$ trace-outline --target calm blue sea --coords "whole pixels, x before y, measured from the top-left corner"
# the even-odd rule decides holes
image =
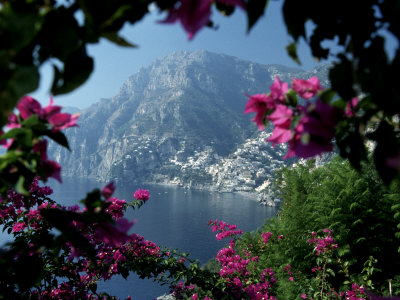
[[[181,188],[165,186],[137,185],[118,185],[114,196],[128,201],[133,199],[132,194],[138,188],[148,188],[151,196],[149,201],[139,210],[135,211],[129,210],[125,216],[129,219],[136,219],[137,221],[132,230],[157,244],[190,253],[192,258],[198,258],[203,264],[215,256],[218,250],[224,246],[224,242],[218,242],[215,238],[215,234],[207,227],[207,222],[214,219],[223,220],[230,224],[236,224],[244,231],[254,230],[263,224],[265,220],[277,214],[276,208],[261,206],[255,201],[238,194],[187,190]],[[127,280],[120,277],[105,283],[102,282],[98,284],[100,291],[104,291],[124,299],[129,295],[136,300],[150,300],[168,292],[168,287],[161,287],[149,280],[141,280],[131,275]],[[91,180],[73,179],[64,178],[64,183],[59,185],[56,181],[49,182],[54,191],[54,199],[64,205],[73,205],[85,197],[86,193],[97,187],[101,189],[103,185]]]

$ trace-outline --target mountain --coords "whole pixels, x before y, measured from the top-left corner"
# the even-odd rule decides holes
[[[300,78],[319,77],[323,85],[328,86],[328,65],[307,71],[276,65],[264,65],[242,60],[231,56],[203,51],[190,52],[180,51],[155,61],[127,79],[115,96],[110,99],[103,99],[85,110],[81,111],[78,128],[72,128],[67,131],[71,152],[51,145],[49,151],[51,157],[63,165],[63,176],[89,177],[104,181],[114,180],[174,183],[194,187],[212,186],[226,191],[228,180],[222,175],[225,169],[221,166],[239,157],[244,170],[249,167],[244,164],[245,157],[236,152],[254,140],[262,141],[266,138],[260,134],[254,123],[249,121],[253,116],[242,114],[249,95],[267,92],[276,76],[285,81],[290,81],[294,77]],[[259,168],[269,169],[274,160],[278,161],[280,156],[270,154],[272,158],[266,156],[260,161]],[[257,183],[261,184],[264,177],[258,175]],[[241,177],[250,180],[247,173]],[[276,150],[267,150],[271,153]]]

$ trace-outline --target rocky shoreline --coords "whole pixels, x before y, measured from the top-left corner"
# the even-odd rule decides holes
[[[214,186],[208,186],[196,184],[197,185],[187,185],[179,184],[172,182],[157,182],[147,181],[146,184],[174,187],[179,187],[185,189],[189,189],[206,191],[224,193],[234,193],[239,194],[250,200],[259,202],[262,205],[273,207],[279,206],[281,200],[277,198],[272,198],[268,193],[253,191],[240,191],[223,189],[219,189]]]

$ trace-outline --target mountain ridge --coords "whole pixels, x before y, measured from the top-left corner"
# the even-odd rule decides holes
[[[72,153],[52,146],[48,151],[63,167],[63,176],[89,177],[104,181],[115,180],[157,181],[162,178],[173,183],[180,166],[171,162],[176,161],[186,164],[196,153],[210,151],[209,164],[216,164],[218,159],[227,157],[252,136],[259,138],[255,125],[249,121],[252,116],[242,114],[249,95],[266,92],[277,75],[284,81],[289,81],[294,77],[307,78],[318,75],[323,86],[328,86],[328,65],[307,71],[276,65],[264,65],[243,60],[224,54],[218,54],[202,50],[194,52],[179,51],[167,56],[156,60],[150,65],[141,69],[126,80],[113,98],[102,99],[81,112],[79,123],[80,127],[71,129],[67,133]],[[204,175],[204,171],[198,171],[199,177],[195,174],[184,180],[192,182],[196,176],[206,184],[213,185],[213,175]],[[188,182],[179,179],[180,184],[188,186]]]

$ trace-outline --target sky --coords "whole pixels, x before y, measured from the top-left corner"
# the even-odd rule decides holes
[[[222,16],[218,11],[214,10],[211,18],[218,29],[203,28],[191,41],[188,40],[186,34],[180,24],[158,24],[157,21],[164,19],[166,15],[154,10],[139,23],[132,25],[128,24],[122,30],[121,35],[139,47],[135,48],[122,48],[104,40],[97,44],[88,47],[89,55],[93,57],[95,62],[94,72],[85,84],[73,92],[66,95],[53,97],[57,105],[85,108],[103,98],[110,98],[115,95],[128,77],[136,73],[140,68],[150,65],[155,59],[166,56],[177,50],[184,50],[191,51],[202,50],[231,55],[243,59],[264,64],[278,64],[305,69],[311,69],[318,64],[313,58],[309,49],[302,41],[299,46],[300,67],[287,55],[285,47],[292,41],[286,32],[282,14],[282,1],[269,1],[269,5],[265,14],[248,34],[247,31],[247,19],[244,11],[239,8],[229,17]],[[41,80],[39,89],[31,94],[44,105],[48,103],[50,95],[49,90],[53,76],[51,65],[47,64],[41,68]]]

